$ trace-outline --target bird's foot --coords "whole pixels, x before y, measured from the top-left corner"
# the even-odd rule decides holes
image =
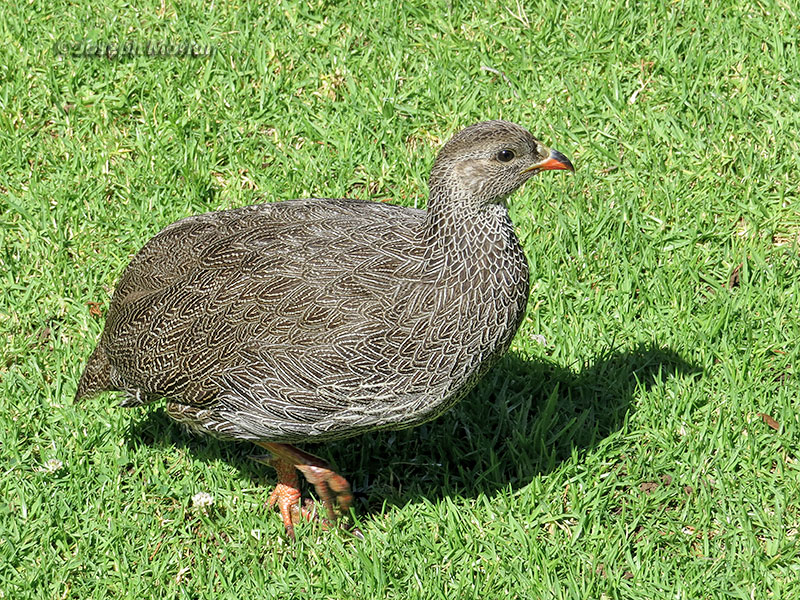
[[[305,477],[307,481],[313,485],[330,521],[335,521],[339,515],[348,513],[353,497],[349,483],[344,478],[328,468],[317,465],[307,465],[294,465]]]
[[[299,480],[294,465],[276,457],[271,458],[265,461],[258,457],[253,457],[262,462],[266,462],[276,469],[279,481],[268,499],[268,504],[271,508],[277,505],[288,537],[295,540],[294,525],[302,519],[313,520],[315,515],[306,508],[300,504],[301,494],[299,487]]]
[[[347,480],[329,468],[328,464],[320,458],[286,444],[270,443],[258,443],[272,454],[272,459],[266,460],[262,457],[252,457],[261,462],[266,462],[276,469],[279,482],[269,498],[269,506],[278,506],[288,537],[294,540],[294,524],[301,520],[319,520],[324,529],[334,527],[340,516],[348,512],[353,498],[350,486]],[[320,518],[312,502],[301,506],[297,471],[300,471],[313,486],[325,510],[327,518]],[[350,533],[363,540],[363,534],[356,528],[349,528]]]

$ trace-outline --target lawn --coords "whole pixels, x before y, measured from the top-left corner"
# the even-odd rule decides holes
[[[28,2],[0,7],[0,431],[0,599],[198,598],[431,599],[476,598],[613,599],[800,598],[800,379],[800,174],[800,13],[791,2],[433,2],[172,2]],[[377,433],[316,447],[355,486],[354,516],[366,539],[300,525],[296,544],[286,541],[279,516],[265,506],[275,472],[247,458],[254,447],[193,437],[167,418],[161,406],[121,410],[109,393],[74,406],[76,381],[97,338],[116,281],[129,258],[158,230],[185,215],[295,197],[350,197],[425,206],[427,173],[438,149],[457,129],[493,117],[518,122],[574,161],[576,173],[540,174],[511,199],[511,212],[530,263],[532,285],[526,318],[508,354],[461,404],[440,419],[413,430]],[[166,41],[208,50],[199,56],[150,56],[146,44]],[[96,56],[96,44],[136,43],[138,55]],[[191,499],[204,491],[214,504],[198,507]]]

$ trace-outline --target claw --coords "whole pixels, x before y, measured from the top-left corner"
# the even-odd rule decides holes
[[[353,498],[348,482],[342,477],[330,469],[311,465],[294,465],[314,487],[331,521],[335,521],[337,517],[336,504],[341,514],[348,512]]]
[[[286,444],[270,443],[263,442],[257,444],[270,451],[271,455],[254,455],[250,457],[254,460],[276,468],[279,482],[268,500],[269,506],[278,506],[288,537],[295,540],[294,524],[302,520],[320,520],[323,527],[327,529],[335,525],[339,517],[349,511],[353,498],[350,486],[346,479],[334,472],[322,459]],[[297,471],[300,471],[313,486],[327,514],[327,518],[318,518],[314,504],[309,500],[301,505]],[[359,528],[351,527],[347,530],[358,539],[365,539]]]
[[[365,536],[364,535],[359,528],[353,525],[344,529],[346,531],[355,537],[360,540],[365,540]]]

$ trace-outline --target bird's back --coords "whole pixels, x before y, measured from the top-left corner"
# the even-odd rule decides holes
[[[171,415],[201,430],[224,437],[291,442],[345,437],[369,429],[412,425],[440,414],[505,350],[519,323],[527,294],[527,265],[518,247],[513,260],[491,273],[453,274],[427,253],[422,236],[425,212],[383,204],[345,200],[301,200],[260,205],[187,218],[166,228],[143,247],[123,273],[109,308],[105,329],[80,385],[79,396],[107,389],[126,390],[129,404],[166,396]]]

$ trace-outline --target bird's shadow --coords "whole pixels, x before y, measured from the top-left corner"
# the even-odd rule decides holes
[[[517,488],[527,485],[535,476],[548,473],[575,451],[588,451],[623,424],[634,397],[670,377],[700,374],[702,370],[668,349],[648,343],[626,351],[608,351],[577,369],[559,366],[546,359],[526,360],[512,353],[507,354],[460,404],[437,420],[410,430],[376,432],[306,448],[326,459],[352,483],[357,500],[355,508],[361,514],[379,511],[384,504],[403,505],[419,497],[472,496],[508,487]],[[184,446],[197,458],[208,461],[226,460],[258,484],[269,485],[276,481],[273,471],[247,458],[260,450],[251,444],[230,443],[192,435],[168,417],[161,407],[132,418],[127,438],[130,445]]]

